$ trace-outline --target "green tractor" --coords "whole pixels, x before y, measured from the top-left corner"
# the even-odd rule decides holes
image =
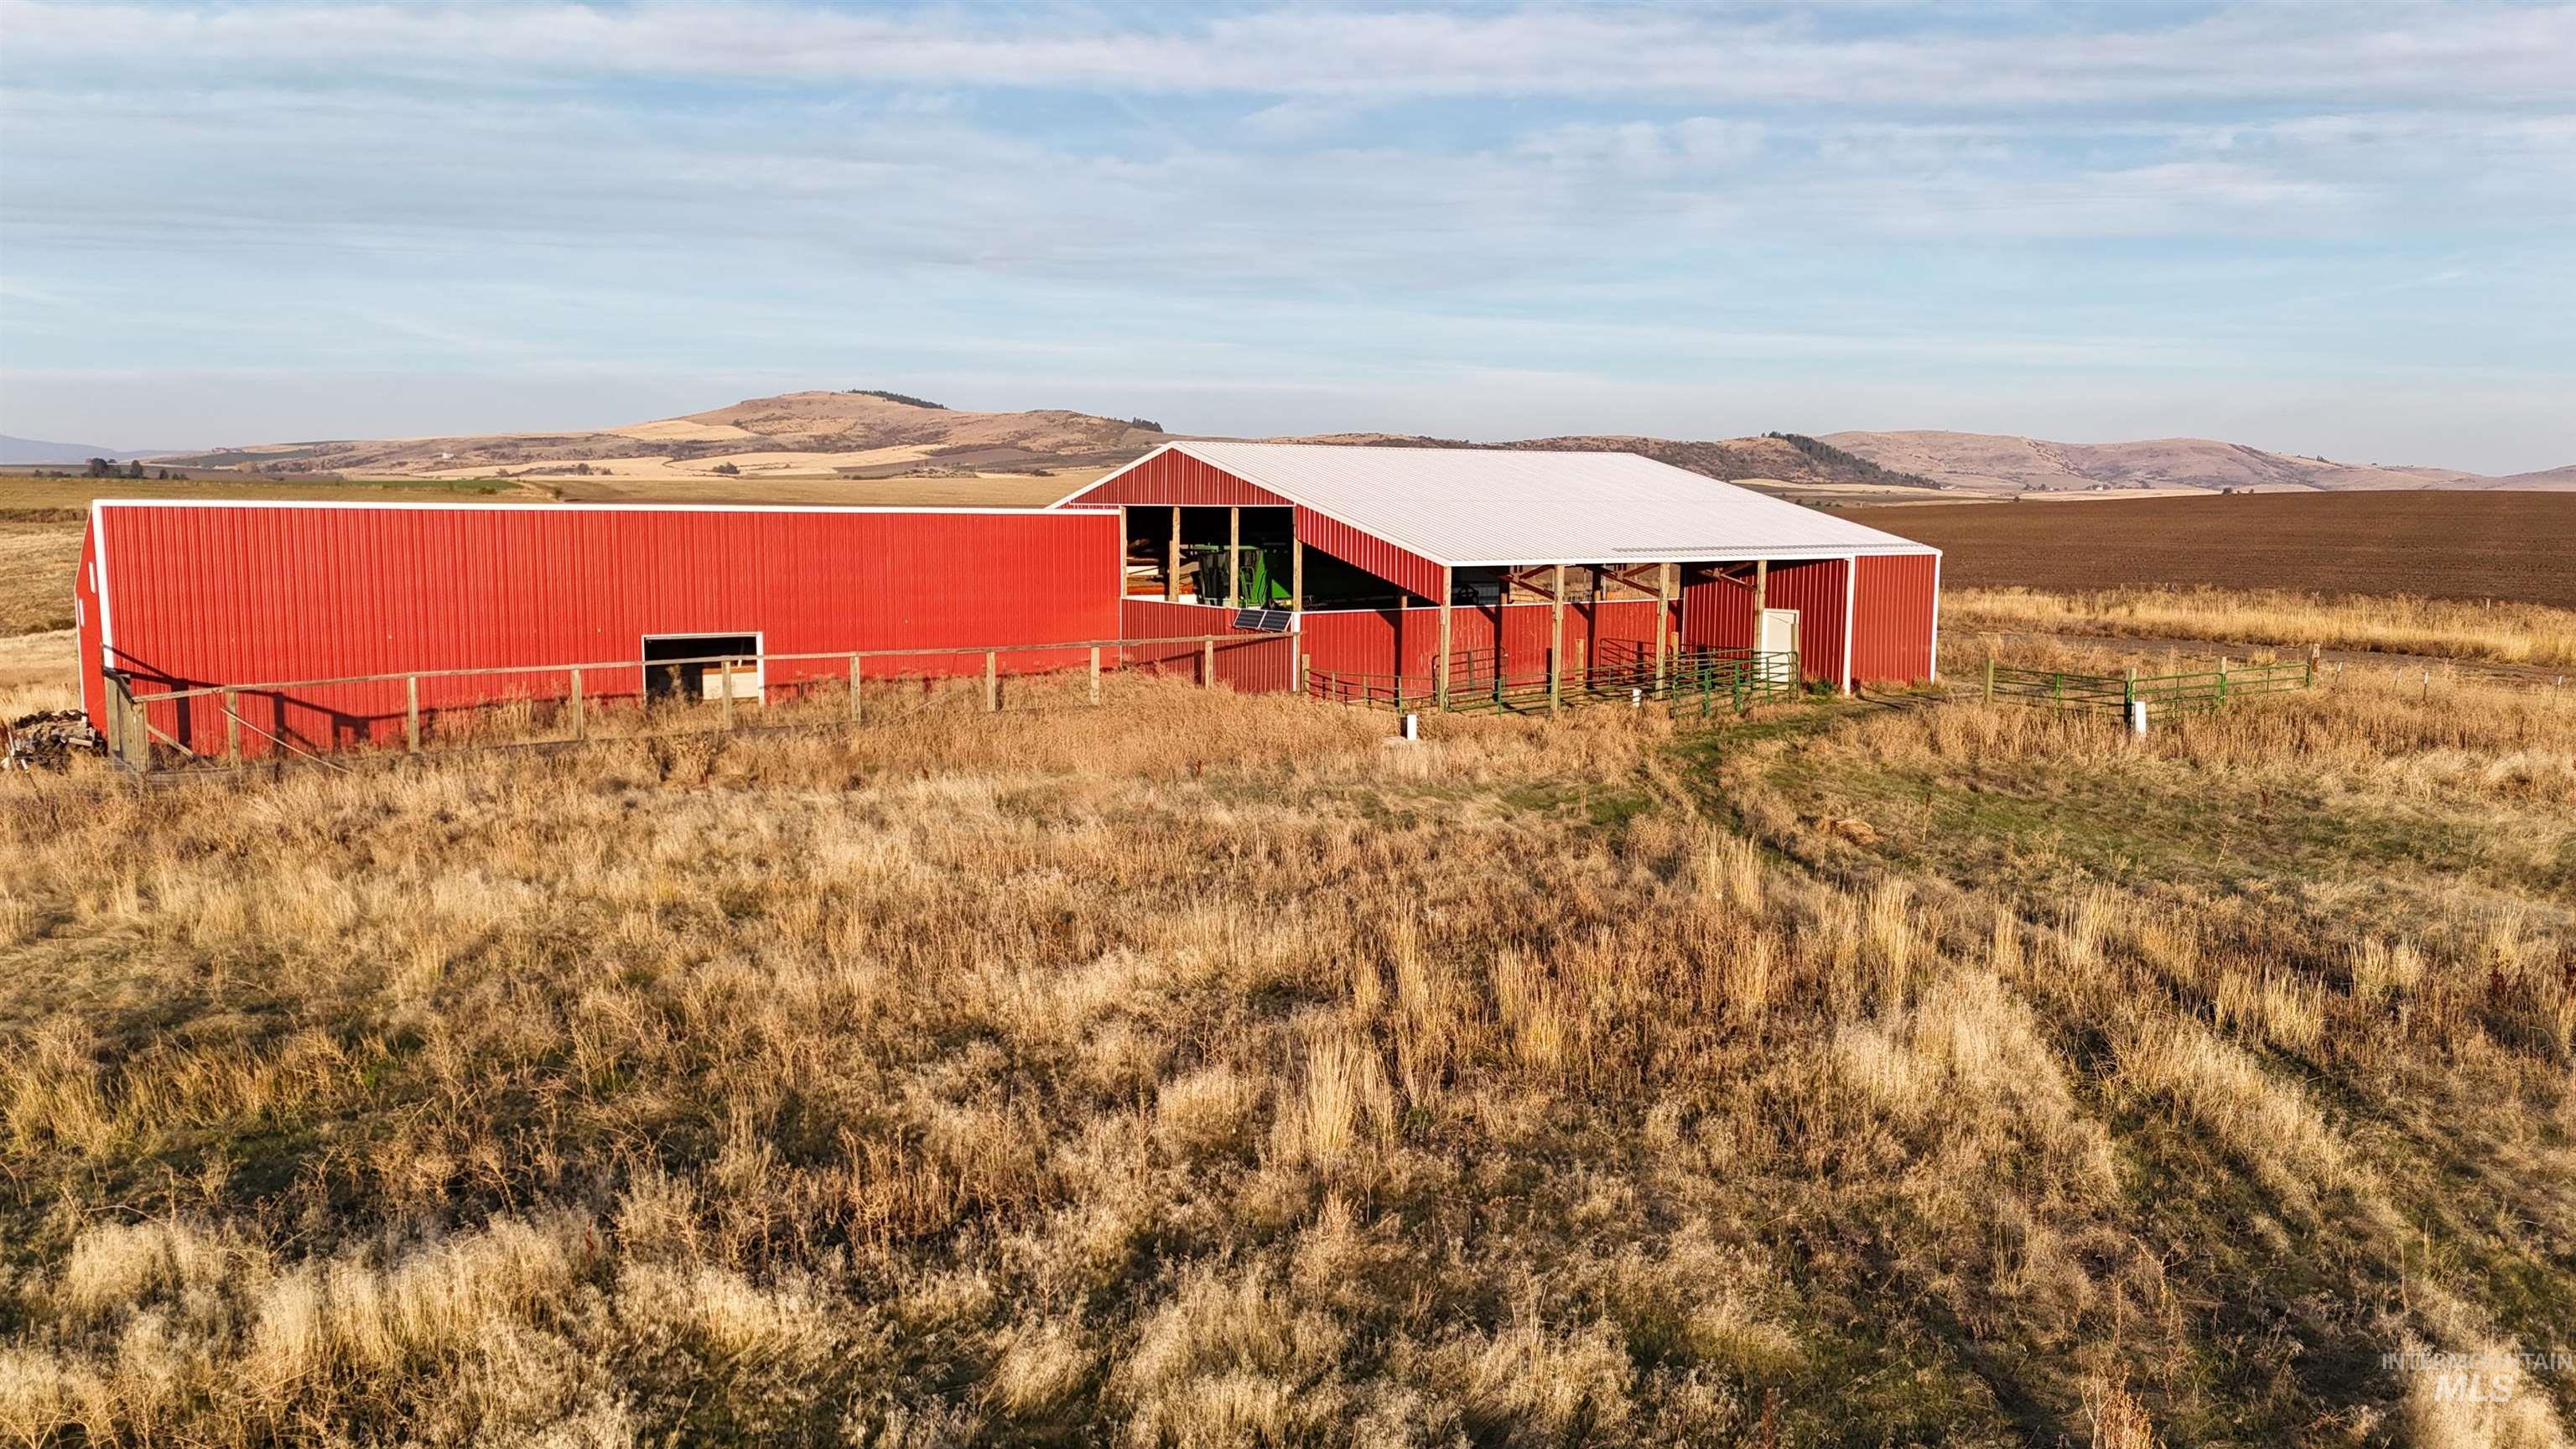
[[[1245,608],[1286,607],[1290,601],[1288,582],[1274,574],[1269,553],[1257,545],[1243,545],[1237,552],[1239,589],[1232,595]],[[1188,550],[1197,564],[1198,594],[1201,603],[1221,603],[1230,597],[1225,587],[1227,546],[1221,545],[1190,545]]]

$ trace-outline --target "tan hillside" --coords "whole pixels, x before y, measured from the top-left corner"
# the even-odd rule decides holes
[[[880,477],[913,472],[1024,471],[1056,465],[1095,465],[1136,456],[1164,436],[1151,426],[1070,411],[971,412],[880,393],[813,391],[749,400],[711,411],[599,430],[273,444],[189,456],[183,461],[287,476],[321,474],[457,478],[506,472],[529,476],[604,476],[648,480],[770,475]]]
[[[1849,431],[1826,435],[1822,440],[1891,469],[1919,474],[1950,486],[1983,491],[2075,491],[2099,489],[2324,490],[2500,487],[2504,481],[2461,470],[2422,466],[2350,464],[2278,453],[2210,439],[2174,438],[2100,444],[2064,443],[2018,436],[1918,430],[1885,432]]]

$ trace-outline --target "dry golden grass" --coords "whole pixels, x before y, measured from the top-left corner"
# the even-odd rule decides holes
[[[2476,685],[2434,702],[2356,670],[2342,686],[2127,742],[2101,724],[1992,707],[1791,706],[1705,736],[1616,709],[1542,721],[1439,719],[1421,746],[1387,746],[1383,716],[1119,680],[1106,707],[918,714],[847,732],[655,739],[133,792],[94,770],[0,789],[0,1442],[1575,1445],[2559,1441],[2576,1386],[2543,1375],[2501,1409],[2438,1403],[2379,1353],[2559,1345],[2576,1287],[2575,1050],[2576,702]],[[1817,828],[1818,817],[1872,821],[1876,846]]]
[[[2004,629],[2066,634],[2189,639],[2300,647],[2308,645],[2542,666],[2576,665],[2576,610],[2506,600],[2479,602],[2410,597],[2327,596],[2268,590],[2130,588],[2095,592],[2054,593],[2022,588],[1955,588],[1943,592],[1944,626],[1961,630]]]
[[[0,637],[65,629],[72,625],[72,595],[83,529],[79,522],[28,522],[0,521]]]

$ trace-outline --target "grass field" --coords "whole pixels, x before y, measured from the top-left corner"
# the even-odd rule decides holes
[[[2546,668],[2576,666],[2576,610],[2515,602],[2439,600],[2407,595],[2370,599],[2261,590],[2135,587],[2059,594],[2021,588],[1944,588],[1942,602],[1944,628],[1956,630],[2002,629],[2080,635],[2209,641],[2393,653]],[[1973,661],[1953,656],[1952,670],[1963,674]]]
[[[2330,595],[2411,595],[2450,600],[2509,600],[2576,609],[2576,493],[2430,491],[2317,494],[2294,493],[2127,501],[1962,504],[1851,510],[1846,516],[1944,549],[1943,584],[1950,588],[2018,587],[2063,593],[2140,586],[2281,590]]]
[[[2337,686],[2126,742],[2102,724],[2003,707],[1798,704],[1705,734],[1614,709],[1540,721],[1435,719],[1422,746],[1388,748],[1384,716],[1123,680],[1105,708],[924,714],[850,733],[654,741],[132,794],[88,773],[0,785],[0,1440],[99,1443],[1470,1445],[2382,1443],[2564,1445],[2576,1376],[2541,1370],[2502,1403],[2449,1402],[2383,1354],[2576,1348],[2576,699],[2468,681],[2427,702],[2408,680],[2354,669]]]

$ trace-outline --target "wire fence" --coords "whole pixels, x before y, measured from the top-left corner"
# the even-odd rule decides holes
[[[2212,669],[2149,675],[2132,670],[2116,675],[2005,665],[1989,656],[1985,666],[1983,698],[2056,709],[2109,713],[2122,720],[2163,723],[2187,714],[2212,712],[2250,698],[2311,688],[2315,682],[2317,659],[2313,653],[2302,661],[2232,664],[2222,657]]]
[[[1763,652],[1744,649],[1690,648],[1655,656],[1651,644],[1615,642],[1560,676],[1543,662],[1514,673],[1492,649],[1453,651],[1445,697],[1437,672],[1322,671],[1309,674],[1308,692],[1329,702],[1407,712],[1542,713],[1583,704],[1664,702],[1674,714],[1708,717],[1722,707],[1741,713],[1758,704],[1792,697],[1799,688],[1798,656],[1793,652]]]
[[[998,646],[808,653],[744,653],[567,664],[394,672],[287,681],[187,684],[140,690],[132,673],[109,672],[105,725],[109,755],[137,773],[174,765],[237,765],[264,756],[322,757],[351,749],[397,749],[408,754],[509,743],[519,745],[832,722],[865,723],[935,710],[997,712],[1012,698],[1097,705],[1105,675],[1132,673],[1186,678],[1204,689],[1235,682],[1250,654],[1295,649],[1288,636],[1228,634]],[[1290,679],[1293,669],[1273,663],[1258,672]]]

